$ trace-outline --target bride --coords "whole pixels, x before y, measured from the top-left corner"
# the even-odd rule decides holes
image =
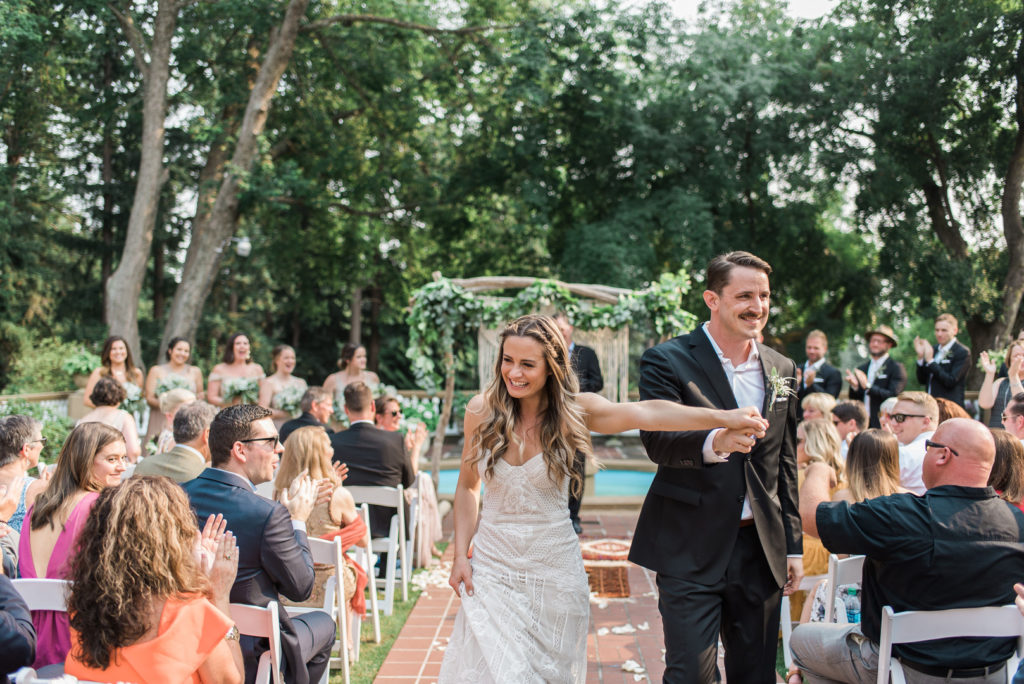
[[[495,378],[485,392],[468,402],[465,419],[465,444],[455,498],[454,561],[449,583],[462,600],[438,682],[584,682],[586,673],[586,641],[589,618],[589,589],[577,540],[567,513],[567,491],[582,488],[582,477],[571,468],[575,451],[592,454],[589,432],[616,433],[631,429],[656,430],[709,429],[724,426],[762,437],[766,424],[755,407],[728,411],[685,406],[667,401],[612,403],[593,393],[579,394],[577,379],[570,369],[566,344],[552,318],[530,314],[513,321],[501,332]],[[486,481],[486,492],[478,520],[481,480]]]

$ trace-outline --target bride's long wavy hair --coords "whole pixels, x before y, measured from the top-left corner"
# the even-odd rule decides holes
[[[505,341],[510,337],[526,337],[540,344],[548,372],[540,414],[540,438],[543,456],[551,482],[558,483],[569,477],[571,491],[577,496],[582,490],[582,476],[572,468],[576,452],[582,452],[588,459],[592,454],[592,445],[582,409],[575,398],[580,390],[576,374],[571,370],[566,342],[551,317],[539,315],[525,315],[509,323],[499,336],[499,349],[493,380],[484,392],[485,416],[473,439],[474,454],[471,459],[472,466],[485,459],[485,477],[490,478],[497,460],[503,456],[514,442],[514,429],[520,419],[520,403],[508,393],[501,371]]]

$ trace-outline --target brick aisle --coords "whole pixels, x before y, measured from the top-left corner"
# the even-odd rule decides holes
[[[588,684],[632,684],[636,682],[660,682],[664,671],[662,656],[663,636],[653,572],[632,565],[629,570],[631,597],[627,599],[593,599],[591,606],[591,621],[588,639]],[[374,681],[383,684],[433,684],[436,680],[460,602],[450,589],[430,586],[421,596]],[[631,538],[638,512],[583,512],[583,538],[597,539],[606,537]],[[639,676],[623,671],[622,666],[628,659],[636,662],[644,671]],[[610,630],[631,625],[636,632],[616,634]],[[450,561],[451,544],[444,560]]]

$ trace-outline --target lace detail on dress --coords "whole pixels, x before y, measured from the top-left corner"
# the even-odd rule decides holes
[[[486,481],[480,520],[473,542],[473,596],[462,595],[462,604],[446,654],[438,682],[517,682],[584,682],[586,673],[586,638],[589,619],[589,590],[578,541],[568,517],[568,479],[556,484],[549,479],[543,457],[535,456],[521,466],[513,466],[500,459],[495,465],[492,477]]]

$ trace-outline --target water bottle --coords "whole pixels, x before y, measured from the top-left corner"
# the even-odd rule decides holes
[[[861,622],[861,604],[858,595],[858,589],[855,587],[848,587],[844,598],[844,602],[848,623],[852,624]]]

